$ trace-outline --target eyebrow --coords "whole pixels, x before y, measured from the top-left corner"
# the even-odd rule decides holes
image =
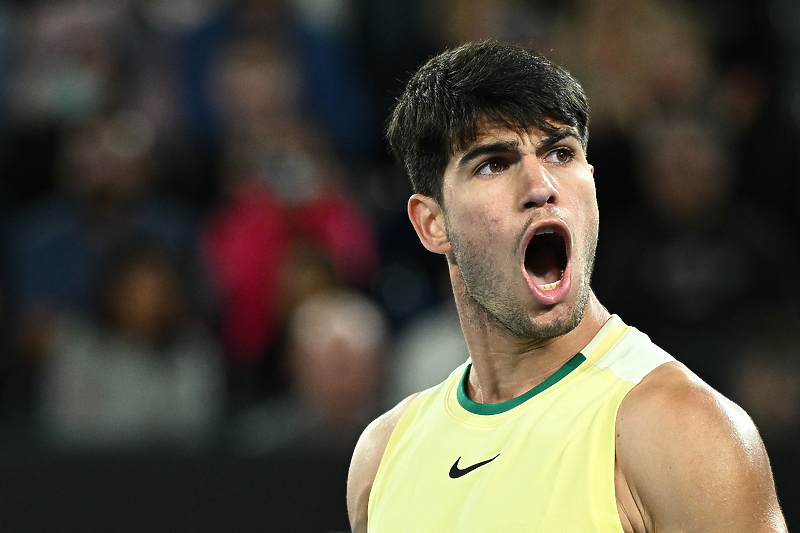
[[[561,127],[544,137],[537,143],[536,148],[537,151],[548,148],[568,138],[575,138],[583,147],[583,143],[580,136],[575,128],[571,127]]]
[[[510,153],[519,151],[520,143],[516,138],[511,140],[503,140],[482,144],[476,145],[464,152],[458,160],[457,167],[463,168],[477,159],[489,154]]]
[[[508,140],[500,140],[483,144],[478,144],[465,151],[459,158],[456,166],[460,168],[467,166],[475,160],[487,155],[519,152],[521,142],[517,139],[512,139]],[[568,138],[573,138],[582,143],[579,135],[576,129],[572,127],[562,127],[547,135],[538,141],[534,149],[538,152],[548,148]]]

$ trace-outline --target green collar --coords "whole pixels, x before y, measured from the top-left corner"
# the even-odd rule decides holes
[[[519,396],[506,401],[493,404],[483,404],[476,402],[468,397],[466,392],[467,382],[472,364],[467,365],[457,388],[457,400],[462,407],[473,414],[482,415],[493,415],[502,413],[511,410],[529,399],[554,385],[564,378],[587,359],[583,354],[578,353],[569,360],[551,376],[525,393]]]

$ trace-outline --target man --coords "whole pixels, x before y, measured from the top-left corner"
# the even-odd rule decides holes
[[[353,533],[420,532],[770,532],[785,531],[766,454],[757,431],[747,415],[599,303],[589,285],[598,230],[598,214],[592,168],[586,161],[589,109],[581,87],[568,73],[532,52],[516,47],[489,42],[468,44],[431,59],[413,76],[392,115],[387,134],[393,150],[409,173],[416,192],[408,202],[409,217],[424,247],[447,258],[455,298],[471,358],[439,386],[410,397],[367,427],[354,452],[348,484],[348,505]]]

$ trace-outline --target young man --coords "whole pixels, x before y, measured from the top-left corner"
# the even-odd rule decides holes
[[[410,175],[415,191],[408,204],[409,217],[424,247],[446,256],[470,360],[440,385],[408,398],[367,427],[355,450],[348,483],[348,505],[353,533],[422,532],[704,532],[785,532],[766,453],[749,416],[600,304],[589,286],[598,231],[598,214],[592,168],[586,160],[589,109],[581,87],[568,73],[534,53],[517,47],[488,42],[464,45],[430,60],[413,76],[397,104],[388,127],[389,144]]]

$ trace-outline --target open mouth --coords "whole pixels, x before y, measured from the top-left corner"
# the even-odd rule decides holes
[[[561,284],[568,262],[566,239],[558,233],[554,227],[546,226],[537,229],[527,246],[524,265],[529,275],[538,288],[543,291],[555,290]]]

